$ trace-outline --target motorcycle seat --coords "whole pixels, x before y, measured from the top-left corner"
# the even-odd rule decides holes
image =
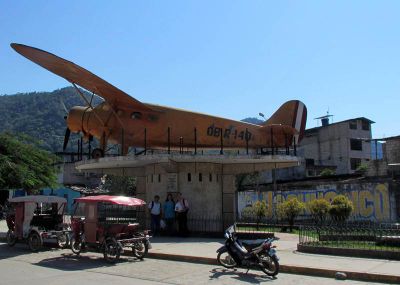
[[[257,239],[255,240],[242,240],[241,242],[244,246],[251,247],[256,247],[260,245],[264,242],[264,239]]]

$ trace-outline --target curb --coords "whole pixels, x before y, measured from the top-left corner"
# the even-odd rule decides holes
[[[285,273],[303,275],[313,276],[320,277],[335,278],[335,274],[339,271],[330,269],[316,268],[306,267],[290,265],[280,265],[280,272]],[[362,272],[344,271],[340,271],[347,275],[347,279],[362,281],[373,282],[389,283],[396,284],[400,284],[400,276],[392,275],[385,275],[373,273]],[[149,258],[166,260],[187,262],[214,265],[219,265],[216,258],[202,257],[190,256],[173,254],[159,253],[153,253],[149,252],[147,256]]]

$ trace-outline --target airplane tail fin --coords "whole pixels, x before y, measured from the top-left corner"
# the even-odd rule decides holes
[[[294,128],[298,131],[298,137],[296,141],[297,143],[300,142],[303,137],[306,123],[307,115],[307,109],[305,104],[298,100],[292,100],[283,104],[265,123],[265,125],[269,125],[276,124],[286,125],[290,126]]]

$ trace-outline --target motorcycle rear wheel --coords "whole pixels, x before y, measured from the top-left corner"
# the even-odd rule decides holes
[[[276,257],[277,256],[262,255],[261,257],[260,255],[261,262],[260,267],[263,272],[269,276],[276,276],[279,272],[279,263]]]
[[[17,240],[16,236],[15,235],[14,231],[10,230],[7,233],[6,239],[7,241],[8,246],[12,247],[16,244]]]
[[[148,245],[146,241],[139,241],[141,242],[136,242],[132,248],[132,253],[135,257],[139,259],[143,259],[146,255],[148,252]]]
[[[36,232],[31,232],[28,238],[28,245],[32,252],[36,252],[40,250],[43,245],[43,243],[42,239],[38,233]]]
[[[219,252],[217,256],[217,260],[219,264],[226,268],[233,268],[237,267],[237,263],[236,262],[233,258],[229,253],[230,252]]]
[[[70,244],[72,252],[77,255],[81,255],[80,254],[82,250],[82,242],[76,241],[75,237],[72,237],[70,241]]]
[[[116,240],[112,238],[106,240],[104,245],[103,254],[105,260],[110,263],[114,263],[118,261],[120,257],[120,249]]]

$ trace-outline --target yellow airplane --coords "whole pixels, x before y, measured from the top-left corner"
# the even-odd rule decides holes
[[[307,115],[306,106],[300,101],[294,100],[284,103],[262,126],[179,109],[140,102],[114,86],[87,70],[73,63],[48,52],[32,47],[20,44],[12,43],[11,47],[25,57],[46,69],[62,77],[71,83],[86,102],[87,106],[76,106],[71,109],[67,117],[67,130],[64,142],[64,151],[67,145],[70,132],[83,133],[84,138],[96,137],[100,142],[100,149],[96,149],[93,153],[94,157],[103,156],[108,142],[120,144],[123,156],[128,153],[129,147],[150,148],[196,148],[221,149],[247,149],[260,150],[267,149],[288,148],[297,144],[301,139],[304,133]],[[81,87],[103,98],[104,102],[94,107],[91,101],[85,97],[77,86]]]

